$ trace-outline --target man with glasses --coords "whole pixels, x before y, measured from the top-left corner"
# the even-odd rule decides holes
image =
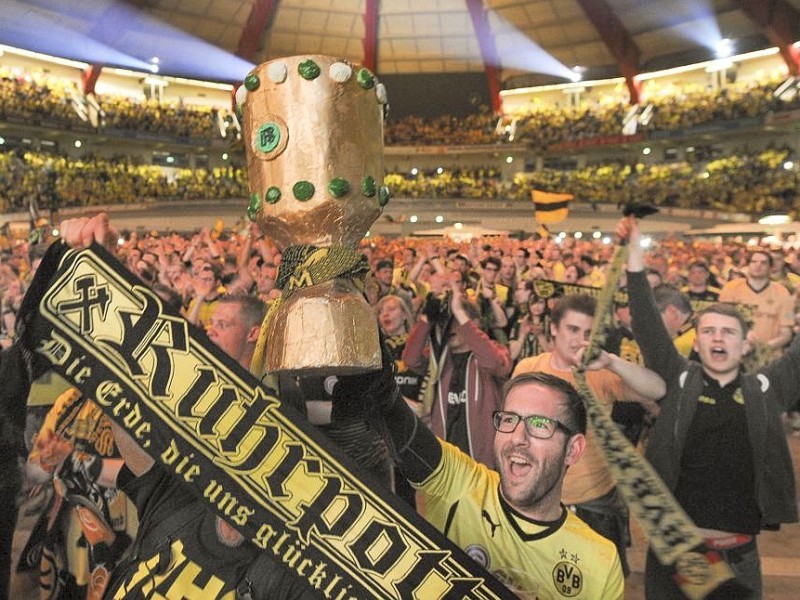
[[[590,430],[587,436],[586,454],[580,464],[568,472],[564,484],[562,500],[596,531],[616,544],[624,572],[629,573],[624,549],[630,544],[627,508],[619,493],[594,432]],[[538,371],[548,373],[575,385],[573,370],[579,366],[593,325],[596,302],[594,296],[582,295],[565,295],[556,305],[551,314],[551,335],[553,339],[553,351],[521,360],[513,372],[514,376]],[[599,402],[611,408],[615,401],[637,401],[650,406],[651,412],[657,412],[655,401],[662,397],[666,390],[664,382],[652,371],[603,351],[598,358],[587,367],[587,382]]]
[[[510,292],[508,287],[497,282],[502,263],[499,258],[490,256],[481,261],[481,277],[475,289],[475,299],[480,311],[482,325],[492,338],[505,346],[509,341],[504,331],[508,324],[505,308],[508,304],[510,297]]]
[[[531,373],[513,379],[506,384],[501,409],[493,414],[494,436],[493,447],[497,471],[476,462],[454,446],[437,438],[410,411],[400,395],[385,387],[379,395],[391,399],[383,410],[404,472],[417,490],[420,511],[428,520],[520,597],[552,597],[622,599],[624,583],[619,556],[613,544],[596,533],[561,503],[564,476],[580,459],[585,449],[586,413],[583,403],[574,388],[562,379],[543,373]]]

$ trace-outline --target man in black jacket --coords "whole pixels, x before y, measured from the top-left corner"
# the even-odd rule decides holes
[[[660,403],[661,409],[645,455],[707,540],[705,545],[720,552],[736,574],[736,581],[752,590],[748,598],[762,598],[762,582],[756,536],[763,529],[798,520],[792,463],[780,416],[796,400],[800,384],[800,337],[795,340],[783,357],[754,373],[744,373],[741,360],[749,350],[746,322],[731,305],[715,304],[698,313],[695,324],[697,335],[693,346],[700,363],[683,358],[677,351],[660,318],[645,276],[639,230],[633,217],[626,217],[617,226],[617,237],[630,243],[627,278],[634,333],[647,365],[661,376],[667,384],[667,393]],[[646,567],[646,598],[659,600],[684,597],[669,572],[650,551]]]

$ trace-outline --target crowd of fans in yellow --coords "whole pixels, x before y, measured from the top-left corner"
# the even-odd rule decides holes
[[[513,179],[503,178],[496,167],[386,174],[386,182],[396,197],[429,198],[496,198],[530,200],[530,190],[567,191],[581,201],[613,204],[643,197],[658,205],[761,213],[770,210],[793,211],[797,185],[795,167],[781,168],[792,156],[788,148],[773,148],[762,151],[742,150],[733,155],[716,158],[708,162],[683,160],[664,163],[602,162],[571,170],[545,168],[534,172],[519,172]],[[60,207],[155,201],[164,199],[239,198],[247,196],[246,174],[234,155],[229,168],[163,168],[147,164],[139,157],[121,155],[109,159],[88,154],[78,160],[59,155],[17,150],[0,153],[0,211],[24,209],[35,196],[42,205],[56,202]],[[776,80],[754,85],[733,85],[721,91],[694,89],[654,94],[652,119],[640,129],[649,131],[686,129],[709,123],[763,117],[772,111],[793,109],[800,101],[792,98],[788,103],[773,96]],[[102,111],[100,129],[144,133],[174,140],[209,139],[220,136],[218,109],[150,100],[135,100],[119,96],[102,96],[97,99]],[[515,141],[537,149],[591,137],[619,135],[621,120],[629,107],[622,101],[581,108],[534,106],[519,114]],[[35,124],[45,122],[68,128],[89,128],[70,104],[78,90],[68,81],[19,74],[0,67],[0,118]],[[411,117],[387,121],[385,135],[387,145],[502,145],[495,116],[485,110],[468,117]]]

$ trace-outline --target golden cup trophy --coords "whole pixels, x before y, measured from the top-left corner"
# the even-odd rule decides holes
[[[378,327],[373,311],[363,297],[360,285],[369,268],[356,248],[389,199],[389,191],[383,184],[383,121],[387,93],[369,70],[342,59],[318,55],[281,58],[258,65],[247,77],[237,93],[237,106],[241,109],[250,191],[248,215],[266,235],[271,236],[284,254],[277,283],[284,293],[277,306],[270,310],[262,336],[264,343],[264,365],[252,365],[263,373],[291,372],[304,375],[357,373],[381,367]]]

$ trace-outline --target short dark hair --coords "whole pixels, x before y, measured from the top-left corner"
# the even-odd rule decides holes
[[[658,277],[659,281],[663,283],[663,276],[661,272],[654,268],[650,267],[645,269],[645,274],[648,275],[654,275]]]
[[[653,289],[656,306],[661,313],[670,305],[674,306],[681,312],[690,315],[693,311],[690,301],[686,295],[681,292],[678,288],[668,284],[662,284]]]
[[[710,272],[708,264],[705,260],[701,259],[696,259],[692,261],[688,264],[687,272],[696,267],[703,268],[706,272]]]
[[[526,259],[530,257],[530,252],[527,248],[523,247],[519,247],[515,250],[519,252],[521,251],[524,255]]]
[[[384,260],[379,260],[376,264],[375,270],[376,272],[381,270],[385,268],[389,268],[393,269],[394,265],[392,261],[387,259],[382,259]]]
[[[584,262],[590,266],[593,267],[597,264],[594,258],[590,255],[586,254],[582,254],[580,257],[580,261]]]
[[[498,272],[503,264],[499,258],[492,256],[487,257],[480,263],[482,268],[486,268],[487,265],[490,264],[494,265],[497,268]]]
[[[252,327],[261,325],[266,314],[267,305],[256,296],[245,294],[230,294],[219,297],[218,304],[235,304],[239,306],[239,316],[246,328],[249,329]]]
[[[572,311],[592,317],[594,316],[596,305],[596,301],[595,297],[585,294],[571,294],[562,297],[555,305],[551,314],[551,320],[557,327],[561,320],[568,311]]]
[[[718,302],[706,307],[697,313],[693,321],[693,324],[696,330],[701,318],[707,314],[717,314],[734,318],[738,321],[742,329],[743,338],[746,338],[750,327],[746,319],[734,304]]]
[[[539,372],[530,372],[515,377],[506,382],[503,389],[503,407],[510,392],[521,385],[534,384],[548,388],[562,395],[565,416],[563,424],[574,433],[586,434],[587,425],[587,414],[585,404],[576,389],[567,381],[549,373]]]
[[[747,253],[747,259],[748,265],[751,261],[754,254],[762,254],[766,256],[769,266],[772,267],[773,265],[773,258],[771,253],[768,249],[762,248],[754,248]]]

